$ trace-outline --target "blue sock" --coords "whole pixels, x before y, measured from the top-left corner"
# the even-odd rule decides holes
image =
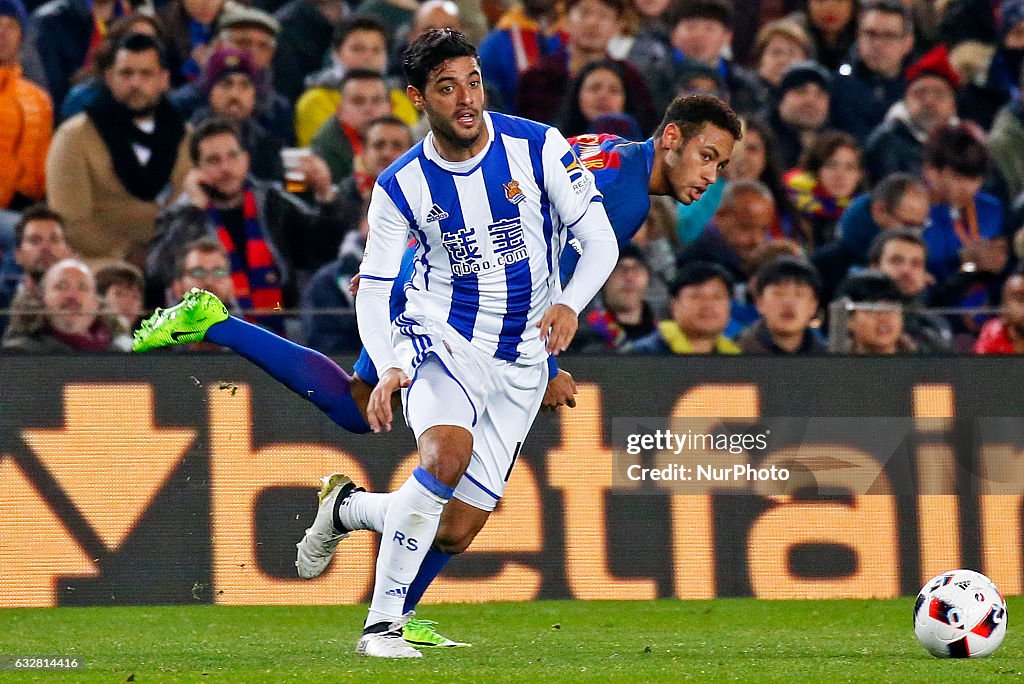
[[[408,586],[403,612],[415,609],[427,588],[443,569],[454,555],[438,551],[432,546],[428,551],[413,582]]]
[[[349,385],[351,378],[333,361],[319,352],[299,345],[231,315],[228,319],[209,327],[204,340],[227,347],[265,371],[301,397],[311,402],[342,428],[358,434],[367,433],[370,429],[351,396]]]

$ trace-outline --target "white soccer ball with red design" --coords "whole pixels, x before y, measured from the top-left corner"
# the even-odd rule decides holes
[[[1007,626],[1007,610],[1004,598],[991,580],[978,572],[961,569],[941,574],[926,583],[918,595],[914,608],[914,626],[916,635],[921,644],[936,657],[970,658],[987,656],[996,650],[1005,637]]]

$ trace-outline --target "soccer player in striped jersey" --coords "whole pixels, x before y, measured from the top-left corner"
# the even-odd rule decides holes
[[[403,640],[406,599],[432,545],[441,551],[482,528],[503,492],[518,453],[541,404],[548,377],[548,356],[565,350],[576,331],[578,315],[602,285],[616,263],[617,245],[591,174],[583,168],[557,129],[484,110],[484,91],[476,49],[458,31],[428,31],[411,44],[404,57],[410,99],[427,117],[432,132],[377,178],[368,212],[370,227],[356,307],[360,335],[380,377],[368,401],[367,418],[373,431],[390,430],[392,419],[391,393],[402,387],[406,421],[417,438],[420,464],[406,483],[390,495],[351,491],[335,509],[339,531],[364,528],[371,518],[383,518],[383,531],[370,610],[356,651],[364,655],[391,658],[422,655]],[[417,237],[415,268],[404,313],[390,322],[388,300],[410,235]],[[557,265],[570,227],[585,248],[580,267],[562,290]]]
[[[666,194],[687,203],[697,199],[728,161],[734,141],[740,137],[739,122],[727,105],[713,98],[688,96],[674,101],[654,137],[643,143],[632,143],[613,136],[581,136],[571,142],[584,167],[593,170],[619,244],[627,244],[645,219],[649,204],[648,194]],[[356,364],[356,377],[350,378],[328,358],[248,324],[217,309],[215,299],[205,294],[188,296],[176,320],[169,310],[155,314],[136,338],[136,351],[192,340],[184,337],[171,338],[173,330],[195,330],[194,335],[229,347],[268,372],[298,394],[309,399],[342,427],[353,432],[366,432],[366,396],[377,382],[377,371],[365,350]],[[378,506],[371,516],[365,506],[353,527],[344,528],[334,512],[359,508],[351,505],[355,485],[336,475],[325,477],[317,520],[299,545],[298,570],[303,577],[316,577],[326,569],[338,543],[354,528],[382,531],[384,506]],[[451,557],[467,547],[481,526],[460,524],[458,516],[446,514],[448,526],[427,555],[412,585],[407,589],[405,610],[413,610],[426,588]],[[405,282],[410,281],[417,250],[410,249],[391,291],[392,319],[404,311]],[[437,634],[433,628],[414,620],[406,625],[405,638],[421,645],[459,645]],[[571,403],[573,387],[571,377],[562,371],[549,385],[550,406]],[[573,271],[579,252],[562,250],[563,279]]]
[[[619,247],[629,244],[646,219],[650,208],[650,195],[666,195],[686,205],[699,200],[708,187],[717,181],[720,173],[729,162],[734,144],[742,137],[740,120],[727,104],[714,96],[679,96],[671,103],[654,135],[645,142],[635,142],[610,134],[589,134],[572,137],[568,141],[581,165],[593,174]],[[573,273],[580,256],[580,244],[568,231],[568,244],[574,249],[563,249],[560,261],[561,278],[564,283]],[[355,365],[355,384],[365,383],[371,387],[377,384],[377,371],[364,348]],[[397,316],[405,307],[404,283],[412,277],[411,263],[406,262],[392,294],[392,316]],[[561,387],[553,394],[550,406],[564,405],[567,396]],[[410,248],[407,259],[415,258],[415,248]],[[552,363],[551,374],[558,372],[557,366]]]

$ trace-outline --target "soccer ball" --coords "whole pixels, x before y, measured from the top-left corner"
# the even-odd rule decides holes
[[[995,651],[1004,639],[1007,627],[1007,612],[1005,600],[991,580],[978,572],[961,569],[944,573],[933,578],[921,590],[914,605],[914,629],[919,642],[935,657],[967,658],[987,656]]]

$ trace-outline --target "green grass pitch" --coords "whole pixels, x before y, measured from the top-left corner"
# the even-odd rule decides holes
[[[912,598],[892,600],[774,601],[726,598],[712,601],[596,602],[548,601],[529,603],[424,606],[420,617],[438,620],[443,634],[474,643],[472,648],[425,650],[425,658],[407,661],[383,661],[358,657],[352,652],[366,607],[229,607],[215,606],[119,607],[0,610],[0,655],[76,655],[85,659],[87,669],[70,673],[0,671],[0,680],[36,681],[325,682],[343,681],[402,682],[728,681],[833,682],[981,681],[1024,682],[1024,634],[1013,622],[1024,608],[1024,598],[1009,599],[1010,628],[1002,647],[990,658],[961,661],[932,659],[917,643],[912,630]]]

